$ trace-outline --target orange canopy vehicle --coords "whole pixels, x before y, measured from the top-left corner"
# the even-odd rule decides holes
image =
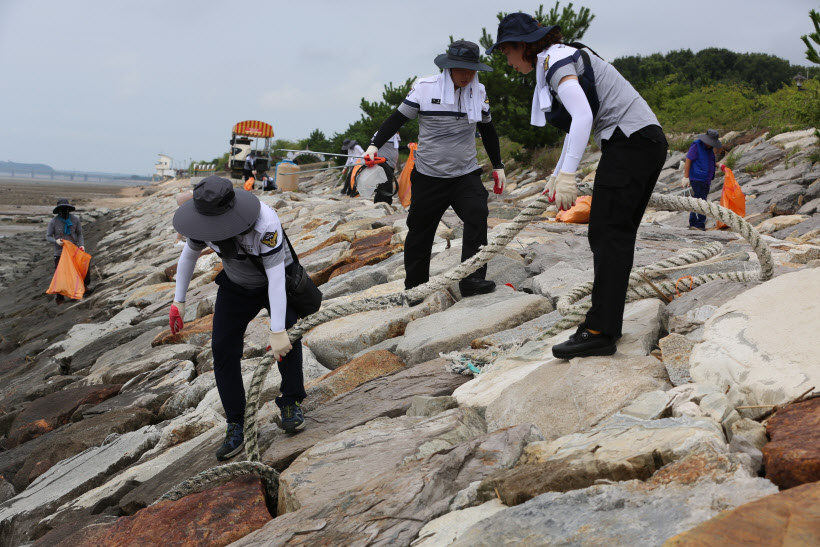
[[[229,165],[232,178],[241,178],[245,161],[253,150],[255,155],[254,166],[258,173],[267,172],[271,166],[270,139],[275,135],[272,126],[265,122],[254,120],[247,120],[238,123],[233,126],[230,144]]]

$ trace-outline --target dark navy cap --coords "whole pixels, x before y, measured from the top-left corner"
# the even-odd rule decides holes
[[[528,14],[519,12],[509,14],[503,18],[498,27],[497,40],[485,53],[489,56],[501,43],[514,42],[536,42],[555,28],[560,28],[558,25],[542,26],[538,21]]]

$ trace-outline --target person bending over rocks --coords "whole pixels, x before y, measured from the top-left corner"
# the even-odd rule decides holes
[[[366,158],[374,158],[389,139],[411,118],[419,118],[419,139],[414,168],[411,174],[412,193],[407,223],[409,230],[405,243],[404,261],[406,273],[405,288],[411,289],[428,281],[432,247],[437,227],[443,215],[450,206],[464,223],[464,233],[461,260],[465,261],[477,253],[480,247],[487,244],[488,193],[481,181],[482,172],[476,160],[475,132],[477,128],[494,169],[498,192],[503,191],[505,176],[498,137],[491,118],[489,101],[483,84],[479,83],[478,72],[493,69],[479,61],[479,47],[471,42],[460,40],[451,44],[446,53],[436,57],[434,63],[443,70],[439,75],[418,80],[404,101],[383,123],[365,153]],[[486,279],[486,265],[459,282],[460,292],[464,297],[494,292],[496,282]]]
[[[561,209],[569,209],[577,199],[576,171],[592,130],[602,153],[596,174],[589,222],[588,239],[593,255],[594,277],[590,308],[584,321],[568,341],[552,347],[555,358],[568,359],[575,357],[613,354],[616,350],[616,340],[621,336],[626,293],[633,260],[637,230],[665,160],[668,146],[663,131],[648,104],[617,70],[594,54],[561,43],[562,37],[558,26],[541,26],[532,16],[522,13],[511,13],[499,23],[496,43],[485,52],[489,55],[497,48],[505,55],[509,64],[524,75],[536,69],[536,85],[531,113],[531,124],[542,127],[548,122],[567,133],[559,161],[544,190]]]
[[[215,379],[228,424],[224,442],[216,452],[217,459],[221,461],[237,455],[244,447],[244,416],[246,403],[240,363],[243,352],[243,340],[247,326],[263,307],[270,315],[269,349],[277,360],[281,378],[281,395],[274,400],[281,410],[281,428],[290,434],[304,428],[304,416],[300,404],[306,396],[303,377],[301,343],[291,346],[286,330],[298,321],[298,316],[287,304],[285,288],[285,267],[293,261],[276,212],[250,192],[234,188],[229,180],[210,175],[195,186],[192,200],[182,204],[173,217],[174,228],[188,238],[179,260],[176,278],[175,300],[169,310],[171,332],[175,334],[183,329],[186,293],[200,252],[209,246],[222,258],[223,269],[215,279],[218,289],[214,313],[212,339]]]

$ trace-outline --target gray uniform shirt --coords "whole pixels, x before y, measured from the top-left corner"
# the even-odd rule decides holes
[[[647,103],[625,78],[611,65],[593,54],[589,54],[591,66],[595,76],[595,86],[599,101],[599,109],[593,120],[594,139],[597,145],[601,147],[601,141],[609,139],[619,126],[627,138],[636,131],[649,125],[660,125],[656,117]],[[548,49],[549,69],[546,73],[547,83],[553,90],[557,90],[561,79],[567,75],[582,76],[585,70],[583,59],[579,50],[559,43]]]
[[[68,214],[72,225],[69,229],[69,234],[64,234],[65,220],[56,215],[49,223],[47,227],[46,240],[54,245],[54,256],[61,256],[62,251],[62,247],[56,244],[57,239],[62,239],[70,241],[79,247],[85,246],[79,217],[73,214]]]
[[[418,147],[415,153],[415,168],[424,175],[441,178],[455,178],[474,171],[479,168],[476,158],[476,122],[469,122],[463,102],[469,98],[469,93],[480,93],[482,104],[482,124],[491,121],[490,109],[483,84],[478,83],[474,89],[473,84],[455,91],[455,104],[448,105],[442,104],[439,90],[440,86],[437,77],[420,79],[397,110],[410,119],[419,118],[419,132]]]
[[[285,267],[289,266],[293,261],[289,247],[285,241],[280,221],[277,214],[267,204],[262,204],[259,215],[253,229],[248,234],[240,234],[234,238],[238,246],[238,256],[234,258],[221,257],[224,271],[231,281],[243,287],[251,289],[262,287],[268,284],[268,279],[265,273],[259,269],[254,262],[248,255],[258,258],[265,270],[283,262]],[[220,247],[213,242],[204,242],[188,238],[188,246],[197,251],[203,251],[207,245],[221,255]]]

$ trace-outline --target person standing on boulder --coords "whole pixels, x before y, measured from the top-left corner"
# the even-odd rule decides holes
[[[684,168],[684,177],[682,181],[683,189],[691,186],[694,198],[706,200],[709,192],[711,183],[715,176],[715,150],[722,148],[718,131],[710,128],[705,134],[698,135],[690,147],[686,156]],[[689,218],[689,229],[705,231],[706,216],[691,211]]]
[[[85,251],[82,228],[79,217],[70,213],[76,209],[66,198],[60,198],[53,210],[54,217],[47,225],[46,240],[54,245],[54,266],[56,270],[60,260],[64,240],[69,241],[78,247],[81,251]],[[85,290],[85,295],[90,295],[94,289],[90,286],[90,267],[84,278]],[[57,294],[55,301],[58,306],[66,300],[62,294]]]
[[[407,223],[409,230],[405,243],[404,261],[406,273],[405,288],[409,290],[428,281],[433,241],[441,218],[450,205],[464,224],[464,231],[461,260],[465,261],[477,253],[480,247],[487,244],[488,193],[481,180],[482,171],[477,162],[475,136],[477,128],[493,167],[497,193],[501,192],[506,181],[498,137],[491,118],[489,101],[483,84],[479,83],[478,72],[493,70],[489,66],[480,62],[478,44],[458,39],[450,45],[447,52],[436,57],[434,62],[442,71],[439,75],[418,80],[404,101],[383,123],[364,154],[372,159],[402,125],[412,118],[419,118],[419,139],[414,168],[411,174],[412,193]],[[495,290],[495,281],[486,280],[486,265],[459,282],[460,293],[464,297],[489,293]]]
[[[240,363],[243,352],[243,340],[247,326],[262,308],[267,309],[270,317],[269,349],[277,360],[281,378],[281,395],[274,400],[281,410],[281,428],[290,434],[304,428],[304,415],[299,403],[306,397],[303,377],[301,343],[291,346],[286,329],[296,323],[298,316],[287,304],[285,288],[285,267],[293,262],[280,221],[275,211],[250,192],[234,188],[229,180],[212,175],[199,182],[193,190],[193,199],[182,204],[173,217],[174,228],[188,238],[177,267],[175,298],[169,312],[171,332],[175,334],[183,329],[186,293],[200,252],[209,246],[222,258],[223,269],[215,279],[218,289],[214,312],[212,340],[215,379],[228,424],[225,441],[215,454],[219,461],[236,456],[244,446],[244,416],[246,403]]]
[[[657,119],[644,99],[610,64],[584,50],[561,43],[562,37],[558,26],[543,26],[531,16],[523,13],[511,13],[499,23],[496,43],[485,52],[489,55],[497,48],[505,55],[509,64],[524,75],[536,69],[536,84],[531,114],[531,124],[542,127],[548,122],[567,133],[559,161],[545,188],[545,193],[563,210],[569,209],[577,199],[576,171],[592,130],[602,153],[596,174],[589,222],[588,239],[593,255],[594,277],[590,308],[584,321],[567,341],[552,347],[555,358],[568,359],[576,357],[613,354],[616,350],[616,340],[621,336],[626,293],[633,261],[637,230],[665,160],[668,145]]]

